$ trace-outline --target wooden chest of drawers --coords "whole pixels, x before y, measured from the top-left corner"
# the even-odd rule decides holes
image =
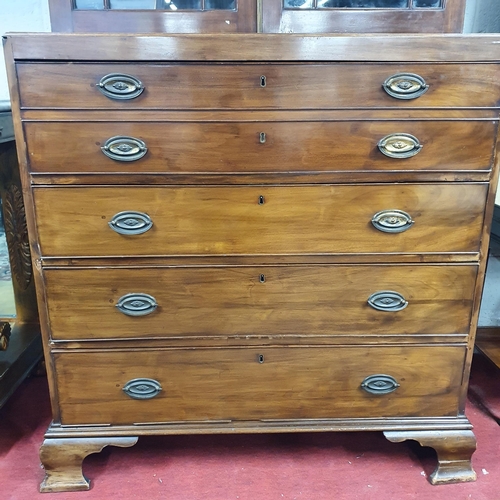
[[[382,430],[391,441],[413,439],[437,449],[439,465],[430,480],[434,483],[474,480],[470,460],[476,441],[463,411],[484,273],[490,220],[498,173],[497,138],[500,97],[500,38],[492,36],[341,36],[203,35],[147,36],[26,35],[8,37],[6,47],[16,124],[54,416],[40,453],[47,475],[41,491],[88,489],[89,484],[80,471],[83,458],[107,445],[130,446],[144,434],[353,430]]]

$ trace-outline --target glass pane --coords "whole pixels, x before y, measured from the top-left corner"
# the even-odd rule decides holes
[[[202,10],[202,5],[201,0],[163,0],[163,8],[167,10],[173,10],[171,11],[182,10]]]
[[[318,8],[392,8],[408,8],[408,0],[318,0]]]
[[[115,10],[138,9],[155,9],[156,5],[156,0],[110,0],[110,8]]]
[[[104,1],[102,0],[76,0],[75,6],[77,10],[78,9],[98,10],[104,8]]]
[[[439,8],[443,5],[441,5],[441,0],[413,0],[413,6],[416,8]]]
[[[16,314],[10,266],[9,261],[9,257],[1,207],[1,200],[0,202],[0,317],[5,318],[13,318]]]
[[[287,9],[313,9],[314,7],[313,0],[285,0],[284,3],[284,8]]]
[[[205,10],[235,10],[236,8],[236,4],[235,0],[205,0]]]

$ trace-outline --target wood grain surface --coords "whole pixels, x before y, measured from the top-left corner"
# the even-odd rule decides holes
[[[255,267],[92,269],[45,270],[44,275],[47,291],[49,316],[53,339],[77,339],[200,336],[342,335],[427,334],[464,334],[468,331],[477,267],[473,265],[401,266],[367,265],[341,266],[267,266]],[[140,292],[153,296],[159,307],[147,316],[138,317],[126,316],[115,307],[122,295]],[[408,301],[408,307],[398,312],[378,311],[368,305],[367,300],[373,293],[384,290],[396,291]]]
[[[243,254],[265,255],[359,253],[469,252],[478,251],[487,184],[448,183],[433,184],[309,186],[175,187],[64,187],[38,188],[34,190],[41,255],[52,256],[212,255]],[[154,225],[147,233],[132,236],[115,233],[108,224],[117,213],[132,210],[148,214]],[[390,234],[375,229],[371,222],[373,216],[381,210],[402,209],[414,219],[414,225],[404,233]],[[264,204],[259,204],[260,196],[264,197]]]
[[[62,424],[121,424],[180,421],[240,420],[357,417],[457,415],[457,393],[461,380],[461,369],[465,353],[464,347],[401,347],[275,348],[264,347],[246,349],[148,350],[132,352],[107,351],[55,354]],[[151,378],[161,383],[162,391],[152,400],[133,400],[122,391],[124,384],[136,378]],[[393,393],[382,395],[369,394],[360,387],[366,376],[384,374],[394,377],[400,385]],[[261,364],[258,356],[265,357]]]
[[[500,62],[500,34],[450,35],[406,34],[345,34],[339,35],[317,34],[307,36],[290,34],[283,36],[279,34],[187,34],[177,35],[156,33],[127,36],[123,34],[94,34],[23,33],[6,36],[7,44],[12,44],[11,52],[14,60],[44,61],[129,61],[151,62],[162,61],[249,61],[253,62],[298,61],[308,62],[321,61],[331,61],[402,62],[406,63],[419,62],[433,63],[446,62]]]
[[[49,64],[17,63],[22,108],[119,109],[152,108],[167,109],[319,109],[387,107],[391,108],[464,107],[499,107],[500,85],[496,66],[489,64],[360,64],[228,64],[218,65],[196,64],[179,65],[137,64]],[[104,76],[113,73],[123,73],[139,79],[145,87],[144,92],[135,99],[123,101],[110,99],[102,94],[96,86]],[[417,99],[403,100],[391,97],[382,88],[383,81],[398,73],[417,73],[430,85],[428,91]],[[261,76],[266,76],[266,86],[261,88]]]
[[[31,172],[42,173],[89,172],[104,173],[116,172],[137,173],[153,172],[188,173],[221,172],[225,173],[335,171],[416,171],[425,170],[456,171],[491,170],[497,122],[493,121],[404,121],[330,122],[174,123],[101,122],[97,123],[25,123]],[[130,162],[117,161],[107,157],[101,150],[107,140],[117,136],[130,136],[145,142],[149,152],[142,159]],[[408,133],[417,138],[423,148],[415,157],[398,159],[386,157],[377,146],[378,142],[388,134]]]

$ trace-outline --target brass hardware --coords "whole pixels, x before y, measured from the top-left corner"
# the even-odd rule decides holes
[[[258,204],[261,205],[262,205],[265,203],[265,199],[264,196],[260,195],[258,200]]]
[[[381,152],[388,157],[400,159],[407,158],[414,156],[420,152],[423,146],[422,146],[417,138],[412,135],[404,133],[394,133],[396,134],[391,134],[384,137],[378,142],[378,147]]]
[[[260,86],[262,87],[266,87],[266,76],[262,75],[260,78]]]
[[[381,374],[375,374],[365,378],[361,384],[361,388],[370,394],[381,395],[387,394],[392,392],[396,390],[400,385],[395,378],[389,375]]]
[[[372,218],[372,223],[375,228],[380,231],[390,233],[401,233],[411,228],[414,222],[409,214],[403,211],[394,209],[396,210],[384,210],[376,213]]]
[[[99,91],[104,95],[109,98],[117,100],[128,100],[136,98],[143,92],[145,88],[141,81],[134,77],[126,74],[113,73],[104,76],[96,85]]]
[[[258,362],[262,364],[263,362],[264,364],[264,355],[260,354],[258,356]]]
[[[408,302],[400,293],[393,291],[380,291],[374,293],[369,297],[367,301],[370,306],[374,309],[381,311],[390,312],[395,312],[400,311],[404,309],[408,306]]]
[[[150,314],[156,310],[157,306],[156,300],[153,296],[143,293],[131,293],[121,296],[116,305],[117,309],[122,313],[129,316],[144,316]]]
[[[0,323],[0,351],[3,351],[7,350],[11,334],[11,327],[9,323],[7,322],[2,322],[4,323]]]
[[[134,399],[142,400],[151,399],[157,396],[162,390],[161,384],[157,381],[153,379],[145,378],[137,378],[131,380],[127,382],[123,388],[123,391],[130,397]]]
[[[147,232],[153,225],[151,218],[145,213],[133,211],[123,211],[114,215],[108,224],[111,229],[120,234],[127,235],[138,235]]]
[[[262,145],[263,144],[266,142],[266,134],[265,132],[261,132],[259,135],[259,141]]]
[[[398,73],[385,80],[383,87],[386,93],[392,97],[399,99],[406,100],[414,99],[419,97],[425,93],[428,90],[429,86],[421,76],[410,73]]]
[[[137,138],[126,136],[115,136],[110,138],[109,138],[101,148],[102,152],[111,159],[118,161],[130,162],[138,160],[146,155],[147,149],[145,142]]]
[[[263,283],[266,281],[265,276],[264,274],[260,274],[259,279],[260,282]]]

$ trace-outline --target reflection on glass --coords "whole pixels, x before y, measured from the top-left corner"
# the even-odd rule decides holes
[[[408,8],[408,0],[318,0],[318,8],[392,8]]]
[[[313,9],[314,7],[313,0],[285,0],[284,3],[284,8],[287,9]]]
[[[16,314],[10,266],[9,261],[9,257],[2,215],[1,200],[0,202],[0,317],[5,319],[10,318],[14,318]]]
[[[205,10],[235,10],[236,8],[236,4],[235,0],[205,0]]]
[[[110,8],[116,10],[139,9],[156,9],[156,0],[110,0]]]
[[[168,10],[174,11],[179,10],[202,10],[202,0],[163,0],[163,9]]]
[[[104,7],[104,1],[102,0],[76,0],[75,5],[76,9],[97,10],[103,9]]]
[[[416,8],[439,8],[443,5],[442,4],[441,0],[413,0],[413,6]]]

